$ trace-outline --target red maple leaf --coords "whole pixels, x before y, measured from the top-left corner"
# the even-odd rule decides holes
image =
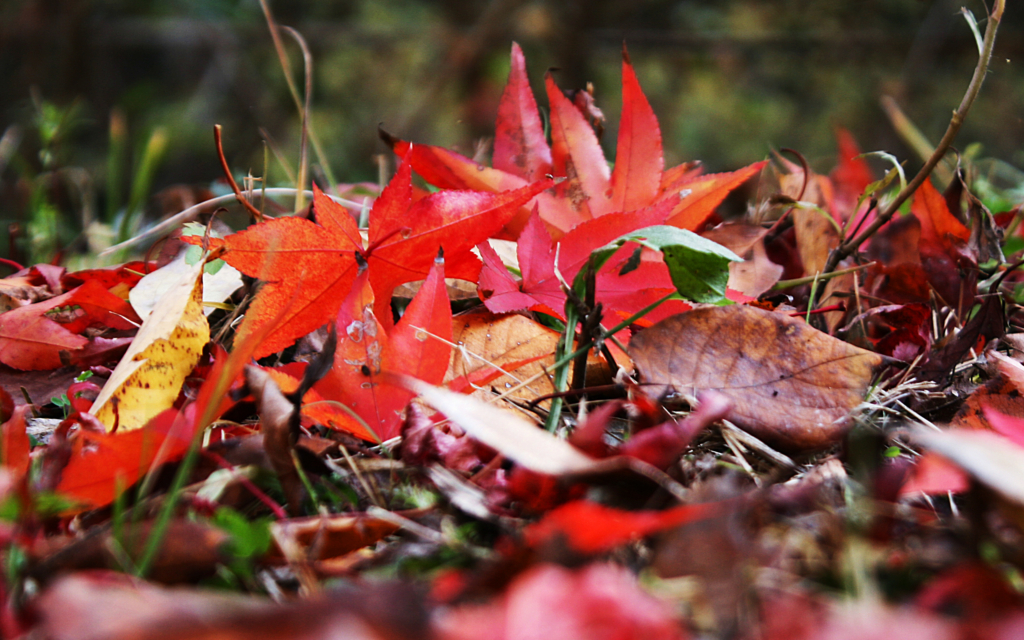
[[[399,321],[389,331],[376,316],[372,269],[364,266],[337,316],[338,341],[333,369],[313,388],[325,398],[342,402],[362,420],[332,421],[331,426],[368,440],[387,440],[399,434],[404,410],[415,393],[387,382],[389,372],[410,375],[435,385],[440,384],[448,367],[452,334],[451,310],[444,281],[444,261],[437,258],[427,278]]]
[[[486,242],[478,247],[484,264],[479,281],[480,292],[488,309],[495,313],[531,309],[562,318],[566,298],[556,274],[556,268],[567,283],[571,283],[587,263],[592,251],[633,230],[663,223],[675,205],[675,199],[667,198],[656,205],[633,212],[609,214],[577,225],[556,244],[536,214],[531,218],[519,239],[517,250],[522,279],[518,282],[513,278],[493,249]],[[625,317],[676,290],[667,269],[658,255],[652,255],[625,273],[621,273],[624,260],[631,256],[636,246],[627,244],[614,255],[596,275],[596,301]],[[664,315],[688,310],[690,306],[680,301],[671,301],[645,319],[655,321]]]
[[[511,191],[491,193],[443,190],[413,201],[410,166],[404,163],[370,209],[368,241],[365,247],[353,215],[314,187],[314,211],[316,222],[296,217],[280,218],[256,225],[222,239],[212,239],[212,247],[227,247],[224,260],[245,274],[265,281],[237,333],[241,338],[260,331],[270,321],[275,326],[254,354],[259,358],[279,351],[335,317],[357,274],[356,252],[360,253],[370,264],[370,281],[376,294],[378,319],[386,327],[392,323],[387,311],[394,286],[426,278],[440,246],[448,258],[448,277],[476,281],[481,264],[470,249],[500,230],[522,204],[554,183],[548,179]],[[202,241],[197,236],[182,239],[195,245]]]
[[[0,362],[21,370],[38,370],[55,369],[67,364],[67,359],[91,343],[88,338],[78,335],[90,326],[100,326],[123,330],[128,330],[138,326],[141,321],[128,303],[110,292],[97,280],[86,280],[84,284],[66,293],[41,302],[16,308],[6,312],[0,325]]]
[[[685,164],[665,171],[659,124],[640,86],[627,54],[623,54],[623,105],[614,170],[610,171],[593,129],[580,109],[562,93],[549,73],[544,79],[550,107],[552,145],[547,144],[526,74],[524,57],[518,45],[513,44],[511,72],[499,106],[492,168],[484,167],[461,155],[439,147],[412,145],[382,132],[382,137],[428,182],[438,187],[495,191],[520,187],[547,170],[566,179],[552,193],[539,194],[534,201],[542,221],[557,239],[582,222],[616,212],[639,210],[671,197],[680,197],[665,222],[686,229],[698,229],[731,191],[760,171],[766,163],[760,162],[731,173],[698,176],[693,164]],[[516,237],[525,226],[531,212],[524,207],[505,230],[507,236]]]

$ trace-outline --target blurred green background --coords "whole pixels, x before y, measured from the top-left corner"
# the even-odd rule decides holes
[[[899,139],[879,105],[880,95],[891,94],[933,143],[941,136],[978,60],[974,37],[954,0],[776,0],[649,0],[645,2],[504,0],[296,0],[269,4],[278,23],[294,27],[308,41],[314,64],[312,121],[333,175],[341,182],[378,181],[378,155],[387,153],[377,136],[378,124],[399,137],[473,153],[479,140],[492,136],[497,103],[507,74],[510,43],[517,40],[525,51],[531,79],[543,108],[542,75],[550,67],[564,90],[594,83],[596,101],[609,119],[603,142],[611,159],[618,124],[621,44],[626,41],[643,87],[661,121],[668,165],[698,158],[712,171],[734,169],[765,157],[773,147],[800,150],[820,172],[830,169],[835,152],[833,126],[851,129],[864,150],[887,150],[914,168],[921,162]],[[259,0],[3,0],[0,11],[0,225],[14,234],[0,245],[0,254],[21,261],[49,260],[60,247],[83,250],[82,229],[95,219],[128,233],[140,227],[143,213],[154,220],[200,197],[221,174],[211,135],[213,123],[224,124],[226,156],[238,175],[263,173],[265,138],[295,167],[300,137],[299,115],[285,81]],[[981,155],[1024,167],[1024,73],[1021,68],[1023,11],[1009,2],[988,80],[956,144],[979,143]],[[287,35],[285,45],[301,87],[301,52]],[[271,161],[269,184],[290,186],[283,168]],[[982,2],[971,0],[967,6],[982,21],[987,12]],[[322,182],[324,173],[311,153],[312,177]]]

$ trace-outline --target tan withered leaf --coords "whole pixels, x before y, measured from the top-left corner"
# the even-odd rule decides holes
[[[747,306],[698,309],[666,319],[635,335],[628,350],[643,381],[654,385],[649,392],[657,396],[669,390],[692,395],[707,389],[719,391],[736,403],[730,419],[754,435],[785,449],[808,449],[824,447],[837,442],[848,426],[848,414],[863,398],[876,369],[885,361],[882,356],[853,346],[811,328],[799,319]]]
[[[453,341],[456,345],[444,381],[454,390],[469,392],[468,385],[481,387],[473,394],[482,399],[492,395],[491,389],[502,393],[552,366],[560,334],[524,316],[514,314],[497,315],[485,310],[467,312],[453,318]],[[543,376],[509,395],[514,399],[530,401],[540,396],[552,393],[554,389],[548,377]],[[587,380],[589,385],[605,384],[611,375],[603,359],[592,355],[588,361]]]
[[[89,410],[111,431],[116,424],[121,431],[140,428],[159,413],[172,406],[179,394],[185,379],[197,363],[210,337],[209,326],[203,311],[203,263],[199,262],[180,275],[179,279],[163,293]]]

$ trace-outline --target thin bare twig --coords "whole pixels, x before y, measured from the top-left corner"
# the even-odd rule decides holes
[[[864,231],[853,238],[847,240],[831,252],[823,272],[828,273],[834,270],[840,262],[857,251],[860,245],[875,234],[880,228],[890,220],[900,207],[926,180],[951,146],[982,86],[993,52],[996,35],[1005,6],[1005,0],[997,0],[987,23],[980,57],[969,85],[959,107],[955,110],[945,133],[929,159],[914,178],[899,193]]]
[[[242,193],[232,174],[224,153],[222,145],[221,125],[215,123],[214,128],[214,135],[218,156],[220,160],[223,172],[237,200],[250,214],[255,222],[262,222],[263,218],[262,212],[254,206],[249,201]]]
[[[102,251],[99,255],[104,256],[140,243],[152,237],[169,231],[179,225],[190,221],[203,212],[215,209],[236,199],[235,194],[228,194],[210,199],[196,204],[166,219],[136,236]],[[292,188],[269,188],[265,189],[265,196],[295,196],[296,190]],[[333,201],[349,209],[361,210],[364,204],[326,194]],[[305,196],[312,197],[312,191],[304,190]]]

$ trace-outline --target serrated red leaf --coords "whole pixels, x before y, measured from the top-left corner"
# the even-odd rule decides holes
[[[55,369],[63,366],[61,352],[72,352],[82,348],[88,343],[87,339],[68,330],[58,323],[45,316],[47,312],[65,303],[72,294],[68,293],[42,302],[13,309],[2,314],[0,325],[0,362],[16,369],[25,370],[42,370]]]
[[[105,289],[109,290],[123,284],[127,291],[135,286],[142,277],[156,268],[156,262],[133,261],[116,267],[83,270],[65,274],[61,279],[61,285],[64,290],[69,290],[82,284],[89,280],[97,280]]]
[[[496,314],[531,308],[555,315],[560,315],[565,299],[554,271],[555,259],[552,240],[540,219],[539,214],[535,213],[524,228],[517,247],[517,254],[522,275],[522,290],[490,246],[485,243],[478,248],[485,263],[479,281],[479,289],[486,294],[485,303],[488,309]]]
[[[612,213],[649,207],[664,199],[685,194],[666,223],[688,229],[698,229],[730,192],[762,169],[766,163],[758,163],[734,172],[700,177],[698,164],[682,164],[665,172],[659,125],[625,51],[623,65],[623,109],[617,145],[615,170],[611,173],[598,140],[579,105],[573,103],[560,91],[549,72],[544,79],[550,108],[551,152],[536,130],[540,119],[533,112],[535,105],[529,86],[521,51],[514,46],[509,81],[503,95],[496,128],[494,168],[484,167],[456,153],[433,147],[416,147],[381,132],[384,138],[427,182],[443,188],[475,188],[493,191],[516,183],[528,171],[539,171],[549,163],[555,176],[563,179],[552,194],[541,194],[535,199],[541,219],[556,240],[582,222]],[[528,220],[528,212],[522,209],[506,228],[504,237],[518,237]],[[496,281],[489,284],[495,292],[513,293],[507,286]]]
[[[837,127],[835,132],[838,148],[838,164],[831,172],[829,176],[835,187],[835,200],[833,213],[845,219],[853,213],[853,208],[861,194],[874,180],[873,173],[864,158],[860,158],[861,151],[852,134],[845,128]]]
[[[624,48],[622,72],[622,111],[619,128],[615,164],[611,177],[611,211],[629,211],[642,208],[654,202],[659,193],[664,165],[661,134],[658,121],[640,85],[627,53]]]
[[[910,211],[921,223],[920,235],[918,246],[922,266],[931,286],[944,302],[964,313],[974,301],[977,287],[977,264],[974,252],[969,246],[970,232],[950,211],[944,197],[933,185],[930,178],[924,181],[915,194]]]
[[[492,163],[494,168],[530,181],[536,181],[551,173],[552,167],[551,151],[547,143],[535,99],[527,76],[524,56],[518,44],[513,42],[511,56],[511,67],[508,80],[499,104],[495,133],[494,150]]]
[[[372,268],[362,272],[354,283],[352,291],[341,306],[337,319],[338,341],[334,367],[314,388],[325,398],[343,403],[364,421],[372,433],[356,420],[345,423],[334,422],[332,426],[371,441],[390,439],[399,433],[404,410],[414,393],[385,381],[388,373],[411,375],[432,384],[439,384],[448,368],[451,336],[451,312],[444,281],[444,262],[437,261],[426,280],[400,320],[391,330],[386,329],[375,315],[374,291],[370,284]]]
[[[912,213],[921,221],[921,242],[934,244],[946,248],[953,246],[958,241],[965,243],[970,239],[970,232],[950,211],[943,196],[933,185],[930,178],[924,181],[915,194],[911,209]]]
[[[381,134],[397,155],[410,164],[413,170],[429,183],[443,189],[477,190],[495,193],[506,190],[522,188],[528,184],[526,180],[516,175],[482,165],[460,154],[440,147],[414,144]],[[563,233],[578,221],[566,201],[547,192],[540,192],[533,201],[540,210],[542,219],[551,227]],[[518,236],[531,214],[531,209],[523,205],[506,226],[504,237],[514,238]]]
[[[558,257],[558,270],[567,282],[571,282],[586,264],[594,250],[633,230],[663,223],[676,200],[669,198],[652,207],[625,213],[613,213],[582,223],[574,228],[557,243],[551,240],[537,216],[531,219],[520,239],[517,251],[523,279],[518,286],[490,247],[480,246],[485,262],[480,279],[480,286],[487,308],[496,314],[527,308],[562,317],[566,297],[555,274],[556,252]],[[630,307],[629,299],[640,292],[636,283],[644,283],[643,289],[662,289],[661,297],[674,289],[667,271],[659,272],[655,266],[645,269],[639,279],[634,275],[621,276],[611,268],[613,260],[598,273],[597,299],[609,308]],[[618,282],[623,277],[629,278],[629,285]],[[641,303],[634,311],[647,305]]]
[[[138,328],[142,322],[132,306],[122,298],[109,292],[99,279],[87,279],[82,284],[66,294],[47,302],[60,299],[59,307],[69,307],[76,308],[68,319],[61,318],[57,321],[67,330],[77,334],[92,326],[106,327],[118,330],[129,330]]]
[[[565,177],[565,181],[556,187],[556,193],[567,200],[579,223],[612,211],[609,198],[610,176],[608,165],[593,129],[576,106],[564,95],[549,72],[545,77],[545,85],[550,107],[553,168],[556,176]]]
[[[481,263],[469,250],[501,229],[523,203],[553,184],[544,180],[510,192],[488,193],[469,191],[441,191],[413,201],[410,163],[404,162],[370,211],[369,245],[364,248],[355,222],[350,213],[314,187],[314,211],[317,222],[291,217],[267,221],[212,243],[214,247],[226,246],[225,261],[246,274],[265,281],[237,333],[244,338],[272,322],[275,327],[256,351],[255,358],[275,353],[335,317],[356,276],[355,252],[362,253],[370,265],[370,278],[377,297],[377,316],[386,327],[391,325],[389,309],[391,293],[396,285],[426,278],[439,247],[443,248],[448,259],[450,277],[476,280]],[[201,244],[200,237],[182,238],[192,244]]]
[[[761,161],[732,172],[704,175],[696,177],[687,177],[666,188],[667,192],[677,193],[681,199],[669,216],[666,224],[690,230],[698,230],[727,196],[734,190],[757,174],[767,165],[767,161]]]

